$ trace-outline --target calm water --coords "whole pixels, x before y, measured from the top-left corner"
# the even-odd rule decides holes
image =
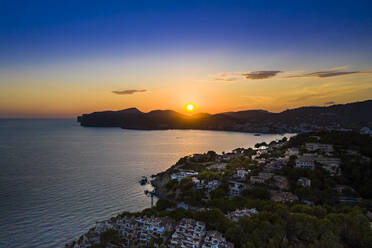
[[[117,128],[83,128],[73,120],[0,120],[0,247],[58,247],[79,236],[93,226],[97,220],[104,220],[123,211],[138,211],[150,206],[150,200],[143,193],[145,187],[138,185],[138,179],[144,175],[148,176],[166,169],[176,162],[181,156],[213,150],[217,152],[228,151],[238,147],[248,147],[262,141],[270,141],[284,136],[270,135],[257,136],[241,133],[187,130],[143,131],[124,130]]]

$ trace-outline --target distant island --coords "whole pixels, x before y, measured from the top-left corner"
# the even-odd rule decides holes
[[[349,130],[358,131],[362,128],[372,129],[372,99],[367,101],[344,104],[340,104],[324,107],[316,106],[295,108],[278,113],[274,113],[264,110],[250,110],[234,112],[227,112],[215,114],[200,113],[190,116],[181,114],[171,110],[156,110],[146,113],[140,111],[136,108],[130,108],[118,111],[108,111],[96,112],[81,115],[77,119],[81,126],[90,127],[120,127],[124,129],[153,130],[178,129],[189,129],[212,130],[235,131],[265,133],[297,133],[309,131],[324,130]]]
[[[67,248],[144,247],[173,248],[260,248],[264,247],[321,248],[368,248],[372,245],[372,136],[354,132],[332,131],[303,133],[292,137],[266,143],[259,143],[249,148],[237,148],[230,152],[219,154],[213,151],[185,156],[167,170],[152,176],[153,193],[160,198],[154,207],[136,213],[124,212],[108,220],[99,222],[80,238],[67,244]]]

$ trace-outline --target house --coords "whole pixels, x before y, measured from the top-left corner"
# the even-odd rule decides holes
[[[179,172],[171,174],[171,179],[174,180],[180,181],[185,178],[189,176],[197,176],[198,174],[198,172],[192,171],[179,171]]]
[[[232,198],[240,195],[243,191],[247,189],[247,185],[245,183],[237,181],[231,180],[229,182],[229,197]]]
[[[191,178],[193,183],[195,184],[199,184],[201,182],[197,177],[193,177]]]
[[[297,180],[297,184],[303,187],[310,187],[311,185],[311,180],[305,177],[301,177]]]
[[[250,170],[241,169],[237,169],[236,172],[237,176],[241,178],[241,179],[245,179],[246,175],[248,175],[250,172]]]
[[[267,171],[274,171],[281,170],[283,167],[288,161],[287,159],[274,159],[276,160],[272,160],[271,162],[264,166],[264,170]]]
[[[340,168],[339,170],[340,163],[340,159],[335,157],[318,156],[314,158],[315,160],[316,161],[321,164],[322,168],[323,168],[328,171],[331,175],[339,175],[340,173]]]
[[[213,181],[208,182],[207,186],[208,192],[211,192],[217,189],[221,184],[221,182],[217,180],[213,180]]]
[[[308,168],[313,170],[315,166],[315,162],[319,163],[323,169],[327,170],[332,175],[338,175],[340,172],[339,167],[340,163],[340,159],[335,157],[322,156],[322,155],[313,156],[312,154],[304,154],[303,156],[299,157],[296,161],[295,167],[298,168]]]
[[[314,170],[315,165],[315,161],[313,157],[311,156],[302,156],[296,159],[295,169],[296,168],[305,168],[309,169]]]
[[[196,188],[196,189],[200,190],[204,189],[206,185],[205,186],[205,181],[203,180],[199,180],[198,178],[194,177],[192,177],[192,182],[195,184]]]
[[[305,143],[305,147],[308,151],[312,151],[312,152],[317,151],[326,152],[324,153],[329,153],[334,151],[333,146],[329,144],[313,143]]]
[[[240,210],[238,209],[229,213],[226,215],[230,220],[234,222],[238,222],[241,217],[251,217],[251,215],[256,214],[259,212],[254,208],[250,208],[252,209],[242,209]]]
[[[259,176],[252,176],[250,177],[250,181],[252,184],[259,183],[265,183],[266,180],[271,179],[274,174],[272,173],[267,173],[261,172],[257,175]]]
[[[183,202],[177,204],[177,208],[182,208],[186,210],[190,209],[189,208],[189,205]]]
[[[239,168],[235,170],[237,171],[236,172],[233,176],[234,179],[244,181],[246,180],[246,176],[251,172],[251,170],[247,170],[243,168]]]

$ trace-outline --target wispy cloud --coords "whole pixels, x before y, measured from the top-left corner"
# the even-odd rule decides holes
[[[309,73],[304,73],[304,74],[288,76],[288,78],[296,78],[313,77],[323,78],[332,77],[346,75],[352,74],[361,73],[360,71],[350,71],[338,70],[334,69],[332,70],[328,70],[320,71]]]
[[[273,79],[273,78],[277,79],[300,78],[325,78],[355,74],[360,74],[365,73],[372,74],[372,71],[364,71],[354,70],[356,71],[347,70],[348,66],[342,66],[338,67],[330,68],[313,72],[295,71],[287,70],[289,71],[272,70],[268,70],[245,72],[240,72],[222,73],[215,76],[211,77],[210,81],[231,82],[235,81],[248,80]]]
[[[331,95],[334,92],[328,91],[329,92],[325,91],[326,92],[314,92],[304,93],[296,95],[293,95],[293,97],[288,97],[288,101],[291,102],[301,102],[306,101],[310,99],[313,100],[318,99],[325,98]]]
[[[223,73],[222,73],[218,75],[211,80],[213,81],[230,82],[236,81],[240,80],[240,78],[233,74]]]
[[[243,73],[242,76],[243,76],[247,79],[255,80],[260,79],[266,79],[271,78],[276,76],[278,74],[283,72],[281,71],[252,71],[254,72]]]
[[[148,90],[143,89],[141,90],[120,90],[112,91],[112,93],[120,95],[131,95],[137,93],[145,92]]]
[[[218,81],[227,82],[231,82],[239,80],[239,78],[231,77],[233,78],[214,78],[213,81]]]

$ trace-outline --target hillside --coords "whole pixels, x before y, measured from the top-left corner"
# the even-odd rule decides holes
[[[107,127],[119,127],[127,129],[141,129],[148,130],[171,129],[195,129],[216,130],[237,131],[269,133],[300,132],[309,130],[328,129],[339,129],[344,128],[358,130],[365,126],[372,128],[372,99],[368,101],[334,105],[326,107],[302,107],[294,109],[290,109],[279,113],[274,113],[263,110],[251,110],[235,112],[228,112],[216,114],[196,114],[192,116],[187,116],[171,110],[156,110],[146,113],[142,112],[135,108],[131,108],[118,111],[110,111],[96,112],[79,116],[78,119],[82,126]]]

